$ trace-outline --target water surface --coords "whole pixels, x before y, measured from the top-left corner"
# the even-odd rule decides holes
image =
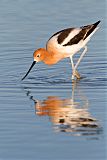
[[[16,1],[10,0],[1,0],[0,5],[0,159],[7,160],[36,160],[48,159],[55,160],[93,160],[97,159],[101,160],[106,159],[106,89],[107,76],[106,71],[107,67],[106,54],[106,45],[105,41],[106,25],[105,2],[99,1],[98,4],[96,0],[90,1],[85,0],[81,1],[62,0],[56,1],[52,1],[46,0],[42,2],[35,0],[20,0]],[[101,20],[101,26],[88,44],[88,51],[78,69],[79,72],[84,78],[76,83],[72,84],[71,77],[72,72],[71,67],[70,60],[68,59],[63,60],[57,64],[49,67],[42,63],[37,64],[22,83],[21,79],[24,75],[31,64],[33,60],[32,56],[35,49],[45,46],[46,42],[51,35],[61,29],[74,26],[80,26],[96,22],[97,20]],[[78,58],[79,54],[75,57]]]

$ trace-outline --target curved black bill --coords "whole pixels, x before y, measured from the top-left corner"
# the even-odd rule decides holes
[[[32,65],[31,66],[26,74],[22,79],[23,81],[25,78],[29,73],[33,67],[36,63],[36,61],[33,61]]]

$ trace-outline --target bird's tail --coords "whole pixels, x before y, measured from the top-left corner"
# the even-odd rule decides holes
[[[84,38],[84,40],[88,37],[90,37],[96,32],[99,27],[97,27],[98,25],[101,21],[97,21],[96,23],[86,26],[84,26],[84,30],[86,27],[87,32]]]

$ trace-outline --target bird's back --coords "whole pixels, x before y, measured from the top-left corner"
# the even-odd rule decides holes
[[[86,44],[90,39],[90,38],[98,28],[99,27],[97,27],[100,22],[101,21],[99,21],[95,23],[90,25],[79,27],[81,28],[68,28],[60,31],[52,35],[48,41],[46,45],[46,49],[49,51],[51,51],[63,53],[70,53],[70,51],[72,55],[72,52],[76,52],[86,45]]]

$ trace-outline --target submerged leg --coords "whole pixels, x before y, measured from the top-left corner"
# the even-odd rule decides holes
[[[76,77],[78,79],[82,78],[80,76],[80,75],[77,70],[76,70],[81,61],[83,57],[87,51],[87,45],[86,47],[85,45],[84,50],[80,56],[80,57],[77,62],[75,66],[74,67],[73,58],[74,57],[70,56],[72,67],[72,74],[73,72],[72,76],[72,80]]]
[[[76,76],[77,79],[80,79],[80,75],[76,69],[75,71],[75,67],[73,62],[73,58],[74,57],[70,56],[72,68],[72,80],[74,80]]]

